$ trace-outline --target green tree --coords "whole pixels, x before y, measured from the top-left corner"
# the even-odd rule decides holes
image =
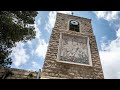
[[[12,51],[11,49],[13,46],[14,48],[16,44],[15,43],[20,41],[25,42],[29,40],[34,39],[36,34],[34,26],[35,17],[37,16],[38,12],[36,11],[0,11],[0,66],[2,66],[7,67],[7,66],[12,64],[12,59],[9,57],[8,57]]]

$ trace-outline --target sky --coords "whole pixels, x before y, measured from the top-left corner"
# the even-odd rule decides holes
[[[120,57],[119,59],[120,53],[120,12],[118,11],[39,11],[39,12],[35,19],[35,25],[34,23],[36,34],[36,38],[32,40],[27,42],[28,43],[18,42],[16,44],[17,46],[12,48],[13,51],[11,55],[9,56],[13,59],[12,68],[16,68],[29,70],[38,71],[40,68],[41,70],[44,63],[44,60],[46,53],[49,40],[52,30],[52,29],[54,26],[55,21],[57,12],[67,14],[71,14],[71,12],[73,12],[75,16],[83,17],[87,18],[92,19],[92,24],[93,32],[96,38],[98,48],[101,62],[105,79],[120,79]]]

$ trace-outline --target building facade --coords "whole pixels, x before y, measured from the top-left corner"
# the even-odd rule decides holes
[[[97,45],[94,34],[92,29],[91,20],[86,18],[70,15],[65,14],[57,13],[56,20],[50,39],[46,55],[44,63],[41,74],[41,78],[44,79],[104,79],[102,68],[101,64],[98,50]]]

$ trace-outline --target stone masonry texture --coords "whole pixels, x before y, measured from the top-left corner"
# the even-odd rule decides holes
[[[6,72],[7,68],[0,67],[0,79],[37,79],[38,72],[34,71],[23,70],[23,69],[10,68],[10,73],[8,76],[7,74],[5,78],[3,78],[5,74],[5,70]]]
[[[91,19],[89,19],[81,17],[70,15],[58,13],[57,14],[55,25],[52,31],[51,37],[50,38],[48,47],[44,63],[41,74],[41,79],[104,79],[102,68],[101,64],[98,50],[97,45],[94,34],[93,33],[91,22]],[[75,35],[80,36],[85,35],[89,37],[90,53],[91,51],[92,66],[79,65],[63,63],[56,60],[57,59],[58,49],[59,44],[60,32],[63,32],[67,34]],[[69,27],[69,20],[75,20],[79,21],[80,25],[80,32],[70,31],[68,27]]]

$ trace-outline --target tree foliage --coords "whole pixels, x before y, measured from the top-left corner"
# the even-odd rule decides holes
[[[35,17],[37,16],[38,12],[36,11],[0,11],[0,66],[4,66],[5,67],[12,64],[12,59],[9,57],[8,57],[12,51],[11,49],[13,46],[14,48],[16,44],[14,43],[21,41],[25,42],[27,41],[35,38],[35,34],[36,34],[34,30],[35,29],[34,26]]]

